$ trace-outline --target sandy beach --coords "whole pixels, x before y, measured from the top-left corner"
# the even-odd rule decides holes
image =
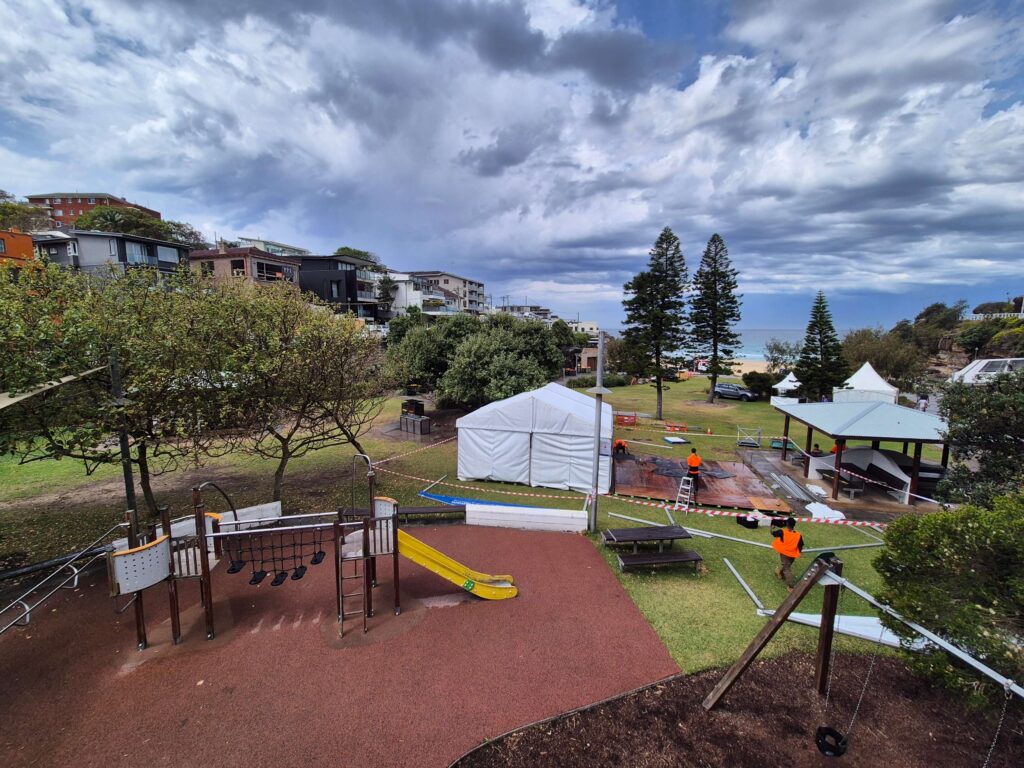
[[[765,360],[759,360],[737,359],[733,364],[733,368],[735,375],[741,376],[745,373],[752,372],[767,372],[768,363]]]

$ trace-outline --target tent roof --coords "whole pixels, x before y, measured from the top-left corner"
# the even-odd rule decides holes
[[[595,409],[595,400],[589,396],[555,383],[549,383],[543,387],[488,404],[456,420],[456,428],[494,429],[499,431],[534,432],[592,436],[594,431]],[[611,437],[613,425],[612,407],[605,402],[602,407],[601,433],[603,437]]]
[[[775,409],[810,427],[833,438],[943,443],[943,434],[946,430],[946,422],[937,416],[888,402],[864,402],[812,403],[775,405]]]
[[[774,384],[772,388],[780,392],[784,392],[799,388],[802,385],[791,370],[782,380]]]
[[[847,389],[873,391],[883,392],[895,394],[899,391],[898,388],[885,381],[873,368],[869,362],[865,362],[858,371],[857,371],[846,380],[840,389]]]

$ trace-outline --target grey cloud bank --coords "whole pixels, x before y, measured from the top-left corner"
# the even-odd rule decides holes
[[[679,234],[692,264],[714,230],[726,237],[750,304],[762,294],[802,294],[825,285],[838,292],[908,293],[922,286],[992,285],[995,291],[1024,277],[1024,106],[1021,99],[1022,21],[1017,7],[963,6],[925,0],[840,4],[813,2],[733,3],[722,36],[697,52],[652,37],[607,2],[437,2],[419,1],[253,3],[14,0],[0,7],[9,45],[0,51],[0,74],[7,97],[1,111],[0,186],[22,194],[53,187],[107,187],[218,234],[255,233],[324,250],[347,243],[376,250],[394,266],[468,271],[486,281],[493,292],[588,312],[616,324],[620,285],[644,262],[647,248],[666,223]]]

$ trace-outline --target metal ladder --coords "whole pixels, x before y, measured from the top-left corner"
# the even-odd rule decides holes
[[[362,627],[364,634],[367,630],[368,606],[368,591],[370,587],[367,578],[369,558],[363,555],[345,556],[340,554],[340,614],[339,618],[340,634],[344,637],[344,622],[346,618],[362,617]],[[346,598],[351,606],[354,600],[356,604],[350,609],[346,609]],[[358,588],[353,588],[347,591],[347,584]]]
[[[692,502],[693,482],[691,477],[684,475],[680,480],[673,510],[678,510],[682,502],[684,514],[687,514]]]

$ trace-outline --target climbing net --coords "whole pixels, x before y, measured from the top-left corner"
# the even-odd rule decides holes
[[[300,580],[307,572],[307,562],[311,565],[319,565],[327,557],[324,548],[325,531],[332,531],[332,525],[293,526],[279,531],[272,527],[239,531],[223,539],[223,550],[230,563],[227,572],[233,574],[243,571],[248,564],[251,573],[249,583],[258,586],[269,574],[274,574],[271,586],[281,586],[287,579]]]

